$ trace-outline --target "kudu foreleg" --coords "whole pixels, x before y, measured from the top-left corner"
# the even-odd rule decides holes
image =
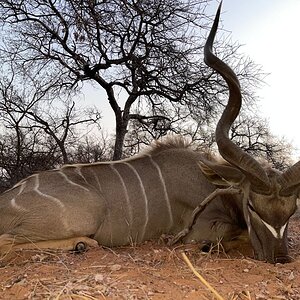
[[[168,245],[173,245],[177,242],[181,240],[191,231],[197,219],[209,203],[218,196],[224,195],[226,194],[230,194],[232,195],[241,193],[242,192],[238,189],[231,186],[225,189],[217,189],[204,199],[194,210],[191,216],[191,218],[186,228],[181,231],[173,238],[171,240]]]

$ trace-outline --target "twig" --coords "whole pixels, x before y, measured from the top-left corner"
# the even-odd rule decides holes
[[[252,300],[251,295],[249,291],[244,291],[246,292],[242,293],[243,297],[247,300],[251,300],[251,298]]]
[[[56,297],[55,296],[55,300],[59,300],[60,296],[62,295],[66,287],[65,285],[60,291]]]
[[[186,263],[192,271],[201,282],[203,284],[209,289],[218,300],[226,300],[221,296],[219,294],[206,280],[197,272],[188,258],[185,253],[182,253],[183,258]]]
[[[187,235],[191,230],[196,221],[197,217],[199,217],[200,213],[204,210],[208,203],[218,196],[220,195],[231,194],[239,194],[241,190],[232,187],[231,185],[230,187],[229,187],[225,189],[217,189],[204,199],[194,210],[191,217],[190,221],[187,226],[186,228],[181,231],[173,238],[171,240],[168,245],[173,245]]]
[[[82,293],[82,295],[78,294],[71,294],[71,297],[75,297],[76,299],[76,297],[81,299],[88,300],[96,300],[98,299],[90,295],[84,294],[86,293]],[[104,299],[106,299],[105,296]],[[101,296],[103,296],[102,294]]]

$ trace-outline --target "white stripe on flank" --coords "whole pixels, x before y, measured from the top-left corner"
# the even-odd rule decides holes
[[[147,224],[148,226],[149,218],[149,212],[148,199],[145,190],[142,180],[137,171],[129,162],[124,162],[124,164],[125,164],[133,171],[137,178],[139,182],[140,187],[142,191],[143,196],[145,204],[145,223],[143,227],[143,230],[141,236],[141,241],[143,241],[146,230]]]
[[[64,177],[64,178],[67,182],[68,183],[74,186],[76,186],[80,188],[86,190],[84,191],[89,191],[89,189],[83,186],[76,183],[69,179],[67,175],[62,171],[63,169],[58,172],[60,175]]]
[[[29,211],[16,203],[16,199],[14,198],[12,199],[11,200],[11,204],[13,208],[20,211],[26,212]]]
[[[162,183],[164,194],[164,196],[166,203],[169,215],[170,222],[169,227],[170,228],[172,227],[174,222],[173,221],[173,217],[172,210],[169,197],[167,191],[166,186],[161,170],[159,166],[153,159],[150,155],[147,155],[150,159],[151,162],[156,169],[157,169],[161,183]]]
[[[106,199],[102,189],[102,186],[96,173],[92,168],[92,172],[96,180],[98,186],[98,190],[102,197],[104,202],[105,202],[106,208],[106,215],[105,217],[108,223],[109,223],[110,241],[112,246],[113,246],[112,227],[112,222],[114,221],[112,217],[111,216],[111,209],[109,205],[107,200]],[[102,224],[104,221],[103,219]]]
[[[41,196],[50,200],[54,202],[59,206],[64,209],[65,209],[65,207],[63,203],[57,198],[43,193],[37,189],[35,189],[35,193],[36,192]]]
[[[25,181],[21,183],[20,188],[20,189],[17,195],[20,195],[23,191],[25,187],[26,183],[26,181]]]
[[[39,174],[36,174],[35,176],[36,180],[35,183],[34,190],[37,194],[54,202],[59,206],[64,209],[65,209],[65,206],[64,205],[59,199],[49,195],[42,193],[39,189]]]
[[[56,216],[60,219],[59,221],[63,224],[64,228],[61,229],[64,230],[65,230],[69,228],[67,221],[65,217],[66,212],[65,211],[65,206],[58,198],[42,193],[39,189],[39,174],[35,174],[37,175],[34,175],[36,180],[35,183],[34,189],[33,189],[36,193],[42,197],[47,199],[50,200],[56,204],[62,209],[61,214],[60,216]],[[49,220],[52,221],[54,220]]]
[[[36,174],[32,176],[35,178],[35,182],[34,189],[36,191],[38,191],[39,187],[39,174]]]
[[[122,177],[118,171],[115,167],[113,163],[108,165],[110,166],[110,167],[113,171],[118,177],[120,181],[123,188],[124,193],[127,206],[128,213],[129,217],[129,226],[132,226],[133,222],[133,216],[132,207],[129,198],[128,192],[124,181]]]
[[[98,187],[99,192],[102,194],[103,194],[102,186],[97,175],[93,169],[91,170],[96,180]]]
[[[84,181],[88,184],[89,184],[86,179],[83,175],[81,171],[81,167],[76,167],[75,170],[76,173],[83,178]]]

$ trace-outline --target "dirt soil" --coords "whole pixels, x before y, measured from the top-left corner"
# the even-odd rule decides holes
[[[252,258],[252,250],[248,247],[242,247],[228,252],[210,253],[200,253],[198,245],[178,245],[174,247],[169,247],[153,242],[148,242],[140,246],[132,247],[123,247],[111,249],[103,248],[91,249],[85,253],[80,254],[38,251],[21,251],[7,263],[0,267],[0,299],[53,299],[57,300],[68,299],[183,299],[217,299],[212,293],[194,274],[183,258],[182,253],[186,254],[192,265],[197,271],[217,292],[222,297],[218,299],[262,299],[289,299],[300,299],[300,218],[299,214],[291,220],[289,233],[290,253],[293,258],[291,263],[274,265],[257,261]]]

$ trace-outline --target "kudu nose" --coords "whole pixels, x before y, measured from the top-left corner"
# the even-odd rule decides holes
[[[279,256],[275,257],[275,263],[280,263],[282,264],[291,262],[291,258],[287,256]]]

